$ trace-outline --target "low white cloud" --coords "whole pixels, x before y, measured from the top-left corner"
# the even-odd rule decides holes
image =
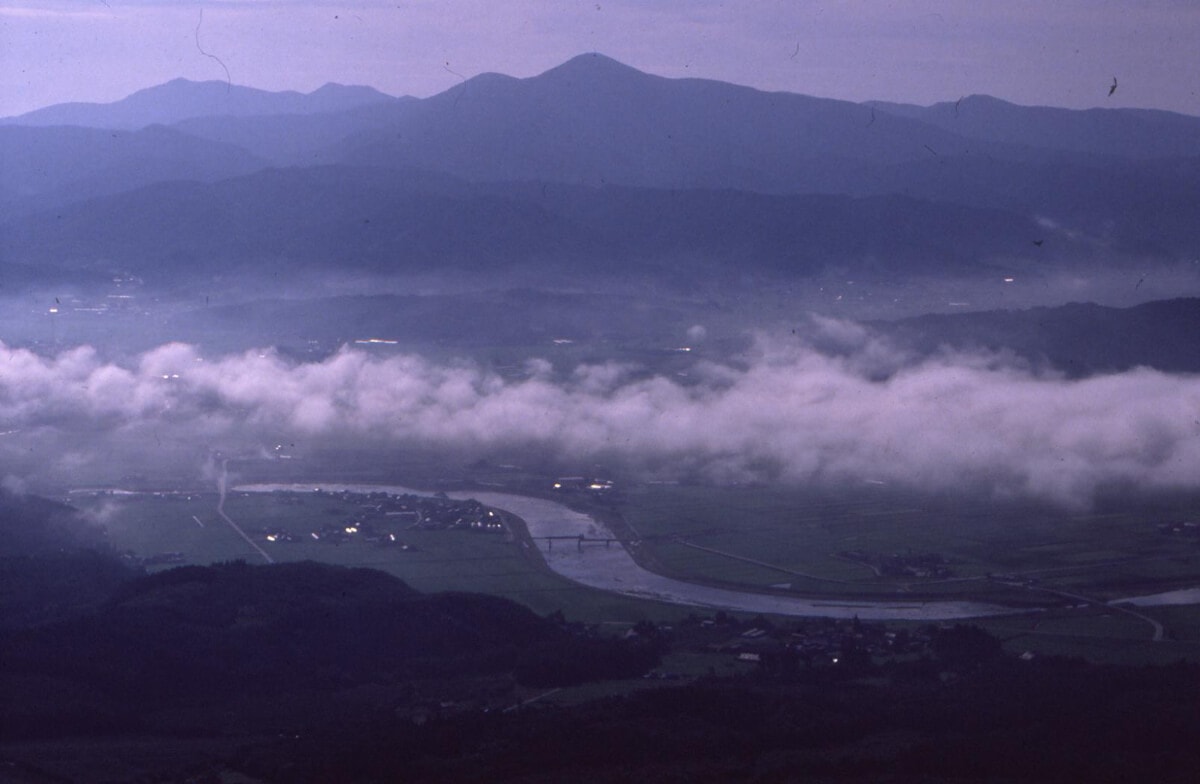
[[[617,363],[586,365],[558,375],[546,363],[532,359],[523,378],[511,380],[470,362],[440,363],[409,355],[383,356],[346,348],[321,362],[297,364],[265,351],[208,359],[189,346],[169,343],[121,365],[107,362],[86,347],[48,357],[0,346],[0,456],[32,478],[42,471],[61,481],[97,462],[187,454],[199,472],[206,449],[256,450],[281,438],[311,446],[348,443],[365,450],[411,445],[495,454],[534,450],[550,459],[618,461],[630,467],[704,476],[714,481],[768,480],[790,482],[882,480],[938,490],[962,488],[1084,504],[1103,486],[1127,484],[1143,488],[1200,488],[1200,379],[1143,369],[1074,381],[1040,374],[993,356],[951,355],[916,361],[889,352],[885,344],[842,324],[823,324],[838,351],[762,338],[736,365],[700,364],[686,378],[666,377]]]

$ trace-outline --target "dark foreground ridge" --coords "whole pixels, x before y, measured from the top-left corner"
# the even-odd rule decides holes
[[[249,751],[239,759],[240,768],[269,781],[380,781],[401,777],[410,781],[779,782],[789,781],[890,782],[1031,781],[1189,781],[1200,761],[1191,738],[1200,723],[1196,707],[1195,668],[1104,669],[1064,660],[1030,666],[1004,658],[965,672],[938,661],[835,679],[804,677],[784,680],[755,677],[705,680],[679,688],[646,691],[571,708],[527,711],[518,716],[471,715],[431,725],[357,728],[336,733],[320,748],[295,739]]]
[[[363,688],[391,707],[408,704],[417,682],[449,683],[466,678],[498,679],[513,684],[560,686],[595,678],[636,676],[654,663],[653,652],[572,637],[553,623],[508,600],[479,594],[421,594],[382,572],[303,562],[260,567],[235,562],[209,567],[182,567],[124,583],[104,605],[61,622],[9,630],[0,641],[6,681],[5,738],[167,731],[184,734],[220,732],[228,728],[225,714],[239,704],[250,704],[266,723],[290,725],[295,714],[314,721],[324,710],[317,707],[336,694]],[[591,661],[585,673],[577,662]]]
[[[809,638],[840,639],[831,656],[779,644],[788,634],[765,619],[685,618],[676,631],[644,621],[619,638],[552,616],[543,618],[508,600],[473,594],[422,594],[384,573],[310,563],[252,566],[239,562],[139,575],[71,523],[68,507],[2,496],[5,526],[37,524],[44,535],[0,548],[0,571],[7,586],[36,559],[45,572],[65,576],[85,561],[94,567],[63,583],[91,600],[59,601],[52,613],[30,611],[42,597],[7,600],[0,640],[0,780],[16,782],[168,781],[351,782],[400,781],[896,781],[1187,781],[1200,766],[1200,666],[1135,667],[1098,666],[1070,659],[1005,655],[998,640],[976,627],[958,625],[889,632],[855,622],[810,629]],[[663,672],[660,656],[706,637],[743,640],[746,668],[684,675]],[[610,680],[601,692],[575,689],[571,700],[546,699],[565,687]],[[900,655],[877,655],[885,636]]]
[[[767,656],[756,670],[742,676],[710,676],[575,704],[544,705],[517,696],[521,687],[554,687],[648,671],[665,643],[650,626],[634,641],[589,639],[504,600],[475,595],[422,596],[382,573],[309,564],[254,566],[235,564],[176,569],[126,584],[104,607],[71,621],[7,632],[0,642],[4,689],[0,759],[14,781],[214,781],[233,772],[264,782],[490,781],[1123,781],[1185,781],[1200,763],[1200,666],[1107,667],[1054,658],[1026,661],[1000,653],[999,641],[970,626],[929,629],[933,644],[926,656],[881,665],[852,650],[836,668]],[[125,753],[141,748],[121,763],[96,763],[97,755]]]

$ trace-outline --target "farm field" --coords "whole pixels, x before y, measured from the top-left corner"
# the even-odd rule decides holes
[[[932,497],[881,486],[811,489],[620,483],[616,494],[603,500],[576,493],[556,497],[564,504],[625,523],[625,535],[640,538],[648,565],[672,577],[704,583],[864,599],[961,599],[1003,603],[1037,612],[977,621],[1017,648],[1046,653],[1093,652],[1115,660],[1172,660],[1200,655],[1200,613],[1189,607],[1141,608],[1144,619],[1100,604],[1112,599],[1200,584],[1200,539],[1160,528],[1197,518],[1197,498],[1102,502],[1087,512],[1036,504]],[[676,620],[690,610],[581,587],[549,571],[508,533],[396,528],[396,542],[384,547],[352,536],[338,545],[312,538],[312,533],[343,524],[361,510],[363,498],[328,494],[230,492],[224,510],[275,561],[314,560],[387,571],[422,591],[475,591],[508,597],[544,614],[560,610],[569,618],[586,621]],[[71,501],[103,519],[114,545],[149,561],[149,568],[239,559],[260,563],[264,557],[217,515],[217,494],[196,492],[76,497]],[[870,559],[898,555],[908,558],[936,553],[947,575],[878,574]],[[490,466],[457,474],[475,481],[487,476],[486,489],[526,493],[537,484],[529,472]],[[1151,617],[1166,627],[1162,643],[1151,643]],[[267,541],[269,532],[290,534],[293,541]],[[1091,604],[1061,594],[1087,596]],[[443,466],[430,470],[450,475]]]
[[[562,578],[525,556],[508,534],[455,530],[396,529],[398,542],[384,547],[352,537],[338,544],[313,539],[312,534],[331,524],[340,526],[360,510],[358,501],[308,493],[229,493],[223,510],[276,562],[309,560],[386,571],[422,592],[461,591],[485,593],[508,597],[544,614],[562,610],[577,620],[635,622],[642,619],[659,620],[677,617],[676,607],[622,597],[580,586]],[[145,561],[148,569],[155,570],[186,564],[205,564],[234,560],[263,564],[265,558],[217,515],[217,493],[140,493],[124,495],[81,495],[71,498],[74,504],[102,520],[114,547]],[[267,540],[268,532],[290,532],[297,541]]]
[[[994,619],[979,619],[977,624],[999,638],[1008,652],[1019,655],[1027,652],[1041,656],[1073,656],[1103,663],[1124,665],[1169,664],[1182,660],[1200,661],[1200,616],[1193,614],[1187,617],[1157,608],[1147,610],[1144,614],[1162,621],[1170,636],[1160,641],[1152,641],[1147,635],[1147,626],[1133,617],[1116,611],[1097,608],[1070,608],[1028,615]]]
[[[1200,538],[1164,533],[1159,525],[1200,519],[1200,498],[1100,502],[1093,511],[1075,511],[1031,503],[978,500],[917,494],[900,489],[870,485],[837,489],[799,489],[756,487],[716,488],[686,485],[646,485],[629,489],[620,509],[627,522],[653,549],[665,571],[684,579],[704,578],[760,586],[788,585],[798,591],[846,594],[929,593],[976,594],[990,592],[988,575],[1034,580],[1041,586],[1080,591],[1105,599],[1163,590],[1200,579]],[[945,575],[879,574],[872,566],[891,556],[918,569],[921,556],[930,556],[946,570]]]

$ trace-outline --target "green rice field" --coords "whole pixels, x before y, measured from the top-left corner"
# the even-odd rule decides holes
[[[642,539],[647,566],[684,580],[867,599],[968,599],[1006,603],[1025,611],[1008,618],[979,620],[1012,647],[1044,652],[1093,651],[1116,661],[1127,655],[1139,660],[1193,657],[1200,649],[1200,607],[1143,608],[1142,614],[1165,625],[1164,641],[1151,644],[1149,621],[1096,604],[1110,599],[1200,585],[1200,538],[1162,531],[1161,525],[1200,519],[1200,498],[1102,500],[1092,510],[1071,510],[1029,502],[930,496],[879,485],[845,488],[716,487],[694,485],[621,483],[615,497],[601,501],[578,495],[559,497],[565,504],[624,522],[627,535]],[[559,609],[576,620],[675,620],[691,610],[611,594],[573,584],[547,570],[512,534],[396,527],[387,530],[397,540],[384,547],[353,535],[337,545],[312,534],[342,526],[360,512],[363,499],[325,494],[231,492],[223,509],[273,561],[311,560],[384,570],[422,591],[474,591],[506,596],[545,614]],[[77,495],[71,501],[103,521],[115,546],[152,561],[150,568],[167,568],[162,555],[177,553],[173,560],[198,564],[240,559],[254,564],[265,558],[218,515],[216,493]],[[911,558],[935,553],[949,573],[936,576],[879,573],[872,560],[890,556]],[[527,472],[516,472],[487,467],[475,472],[487,476],[487,490],[529,491],[533,480]],[[268,532],[291,534],[294,541],[268,541]],[[1072,600],[1057,592],[1082,595],[1094,603]],[[468,473],[460,482],[480,479]]]
[[[807,593],[822,592],[841,594],[903,593],[973,595],[992,592],[987,576],[1005,576],[1065,590],[1091,591],[1098,598],[1113,598],[1200,582],[1200,538],[1164,534],[1158,524],[1200,518],[1200,498],[1133,503],[1108,502],[1087,513],[1041,504],[924,495],[876,485],[831,489],[796,489],[753,487],[718,488],[677,485],[647,485],[628,490],[621,510],[630,528],[650,543],[665,572],[686,579],[702,578],[757,586],[788,585]],[[939,577],[880,575],[867,564],[841,555],[850,552],[870,557],[938,555],[950,574]]]
[[[544,614],[561,610],[580,620],[614,620],[671,619],[678,615],[674,607],[620,597],[581,586],[559,577],[526,556],[508,534],[457,530],[389,529],[399,541],[383,547],[354,536],[337,545],[311,537],[328,525],[341,525],[360,510],[358,503],[348,503],[330,495],[232,492],[223,509],[261,549],[277,562],[309,560],[386,571],[421,591],[463,591],[487,593],[508,597]],[[235,560],[264,564],[265,558],[217,514],[218,495],[214,493],[142,493],[130,495],[75,496],[70,502],[103,521],[111,542],[119,550],[153,561],[178,553],[179,562],[148,563],[151,570],[183,564],[204,564]],[[291,532],[298,541],[267,540],[268,530]]]

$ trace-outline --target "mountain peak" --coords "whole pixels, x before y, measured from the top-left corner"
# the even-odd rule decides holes
[[[618,76],[627,78],[631,76],[646,77],[644,73],[598,52],[592,52],[575,56],[560,65],[545,72],[541,76],[552,76],[583,77],[594,78],[600,76]]]
[[[140,89],[132,93],[123,100],[128,101],[146,97],[159,98],[165,95],[193,95],[220,92],[227,94],[235,92],[262,92],[251,88],[232,84],[223,80],[194,80],[178,77],[163,83]]]
[[[363,85],[351,85],[335,82],[327,82],[320,87],[307,94],[309,98],[317,96],[355,96],[371,98],[377,100],[388,100],[390,96],[372,87]]]

